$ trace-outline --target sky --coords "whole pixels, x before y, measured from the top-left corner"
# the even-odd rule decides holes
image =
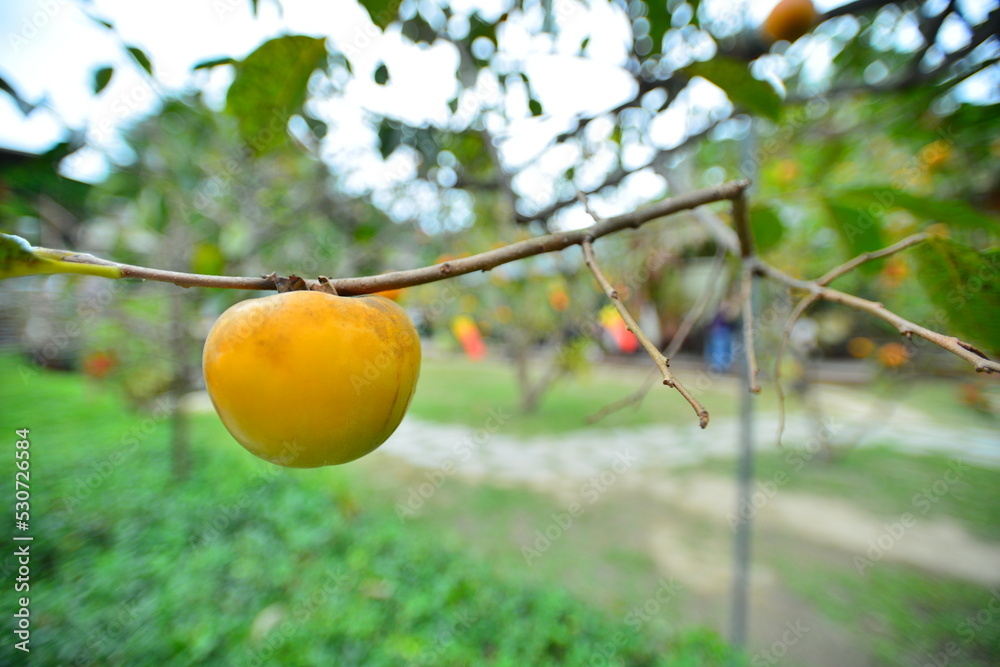
[[[209,102],[220,108],[232,76],[231,66],[191,72],[197,62],[228,56],[240,59],[269,38],[287,33],[328,37],[333,48],[350,54],[356,76],[342,97],[313,101],[314,115],[338,119],[332,134],[325,139],[324,158],[335,163],[336,153],[351,154],[350,147],[366,148],[374,170],[360,170],[369,179],[406,179],[413,167],[403,155],[396,170],[376,164],[375,139],[366,111],[389,112],[412,123],[448,121],[448,100],[455,94],[456,51],[445,43],[419,47],[406,43],[392,26],[382,35],[356,0],[282,0],[280,12],[272,0],[261,0],[257,18],[251,15],[249,0],[151,0],[140,3],[123,0],[4,0],[0,5],[0,74],[29,101],[44,104],[26,119],[7,95],[0,95],[0,147],[41,153],[64,136],[66,128],[86,129],[89,148],[77,152],[61,165],[65,175],[96,183],[107,173],[109,160],[128,161],[128,152],[120,140],[120,129],[156,109],[159,99],[189,89],[203,89]],[[577,114],[599,114],[631,97],[635,82],[621,69],[630,28],[624,14],[607,3],[554,0],[561,27],[558,38],[531,33],[529,22],[505,24],[501,40],[509,54],[523,62],[545,110],[544,118],[527,118],[502,129],[503,158],[514,169],[527,165],[547,171],[572,162],[575,156],[564,150],[539,154],[538,147]],[[725,95],[706,82],[688,93],[687,103],[658,117],[649,129],[657,145],[666,146],[681,142],[693,117],[727,105]],[[459,0],[450,4],[458,14],[476,9],[487,16],[498,16],[503,0]],[[154,65],[153,81],[125,54],[123,43],[142,48]],[[744,8],[754,23],[763,20],[777,0],[751,0]],[[95,97],[92,90],[93,72],[107,65],[116,71],[108,87]],[[500,99],[497,84],[484,77],[472,95],[488,101]],[[377,86],[368,75],[384,60],[393,76],[388,86]],[[527,96],[514,89],[501,103],[515,109],[527,105]],[[590,36],[586,60],[575,56],[582,39]],[[966,37],[946,27],[946,37],[957,45]],[[118,30],[112,33],[89,16],[110,20]],[[989,3],[963,2],[979,12]],[[639,164],[647,158],[640,150],[631,158]],[[817,2],[821,9],[837,1]],[[768,76],[766,63],[757,76]]]

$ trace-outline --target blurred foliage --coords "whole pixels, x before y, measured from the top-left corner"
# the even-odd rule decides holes
[[[958,335],[982,342],[992,354],[1000,354],[1000,283],[997,279],[997,274],[1000,269],[1000,249],[982,253],[972,248],[945,239],[935,238],[915,249],[914,254],[918,267],[917,276],[933,304],[949,315],[948,327]]]

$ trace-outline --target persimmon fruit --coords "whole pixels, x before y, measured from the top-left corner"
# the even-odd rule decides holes
[[[910,356],[909,352],[903,344],[895,342],[885,344],[878,349],[878,360],[884,366],[891,369],[899,368],[909,360]]]
[[[762,32],[769,42],[775,42],[783,40],[793,42],[809,32],[815,24],[818,18],[818,14],[811,0],[781,0],[773,9],[762,26]]]
[[[241,445],[258,457],[286,467],[309,468],[347,463],[367,454],[382,444],[397,429],[415,392],[421,357],[419,338],[411,321],[397,304],[380,296],[342,297],[318,291],[293,291],[239,302],[220,315],[207,337],[202,360],[208,395],[226,428]]]

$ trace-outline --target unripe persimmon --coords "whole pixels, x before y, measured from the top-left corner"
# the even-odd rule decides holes
[[[790,42],[795,41],[810,31],[816,22],[818,15],[811,0],[781,0],[773,9],[763,24],[762,31],[768,41],[773,42],[784,40]]]
[[[224,425],[238,442],[256,456],[286,467],[305,468],[342,464],[368,454],[384,442],[399,425],[412,398],[418,377],[421,353],[418,335],[404,311],[393,302],[380,296],[342,297],[315,291],[294,291],[240,302],[223,313],[207,336],[203,358],[205,381],[210,398]]]

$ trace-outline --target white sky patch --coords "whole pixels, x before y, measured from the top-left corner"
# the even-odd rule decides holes
[[[345,95],[363,101],[365,107],[376,113],[395,117],[415,126],[427,123],[446,124],[449,115],[448,101],[456,95],[458,85],[454,73],[458,65],[458,54],[454,46],[440,40],[431,45],[414,45],[405,42],[397,30],[390,29],[380,42],[380,48],[367,50],[351,62],[356,75],[345,91]],[[384,63],[390,78],[384,86],[374,82],[373,75],[378,66]]]
[[[592,116],[605,112],[623,103],[635,95],[636,87],[634,79],[619,67],[610,64],[596,63],[577,57],[561,55],[536,55],[525,63],[525,68],[545,113],[555,116],[571,117],[577,114]]]

